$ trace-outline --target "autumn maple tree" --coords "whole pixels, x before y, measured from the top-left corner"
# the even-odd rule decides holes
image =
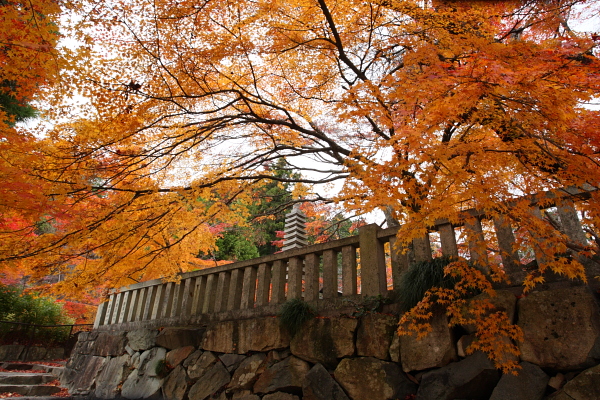
[[[70,275],[59,287],[65,291],[109,281],[116,286],[158,276],[170,276],[191,266],[198,251],[214,249],[214,221],[244,225],[256,191],[268,181],[298,184],[294,195],[310,199],[310,184],[344,182],[334,199],[356,215],[383,209],[389,225],[399,225],[400,249],[423,237],[436,220],[445,219],[458,224],[466,221],[462,210],[472,207],[519,224],[524,233],[523,247],[538,243],[550,256],[523,283],[530,289],[550,270],[570,278],[587,279],[594,274],[576,258],[552,257],[569,249],[593,258],[597,249],[584,243],[574,247],[549,221],[536,218],[529,202],[509,202],[520,196],[570,187],[587,188],[598,186],[599,112],[586,106],[598,97],[600,79],[596,36],[578,32],[569,21],[597,12],[597,0],[512,1],[288,0],[185,1],[181,0],[85,1],[70,6],[72,19],[60,28],[78,41],[60,75],[60,84],[46,98],[53,125],[27,154],[26,178],[15,177],[11,182],[43,182],[38,192],[46,200],[23,198],[23,204],[59,205],[64,217],[50,214],[46,220],[57,228],[25,240],[24,227],[4,227],[3,235],[22,238],[0,244],[0,258],[5,264],[27,259],[35,276],[59,270]],[[490,278],[458,260],[447,271],[463,277],[458,292],[472,286],[491,292]],[[590,191],[579,206],[591,231],[599,224],[598,192]],[[278,176],[265,166],[285,156],[301,176]],[[456,292],[439,292],[436,299],[451,303]],[[501,280],[500,268],[491,268]],[[74,107],[74,98],[85,99]]]

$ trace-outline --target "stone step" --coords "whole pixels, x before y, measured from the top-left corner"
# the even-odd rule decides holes
[[[73,400],[73,397],[70,396],[66,397],[46,396],[20,396],[19,395],[18,400]]]
[[[48,373],[14,373],[0,372],[0,384],[9,385],[38,385],[51,382],[57,379],[55,375]]]
[[[42,364],[28,363],[13,363],[8,362],[4,363],[0,363],[0,368],[4,369],[8,371],[15,370],[24,370],[22,371],[31,370],[39,370],[47,372],[53,374],[57,378],[59,378],[65,367],[63,366],[51,366]]]
[[[73,397],[68,396],[68,397],[45,396],[44,396],[22,396],[18,397],[18,400],[73,400]]]
[[[51,396],[51,395],[59,392],[62,388],[55,386],[33,385],[18,385],[0,384],[0,393],[15,393],[20,394],[24,396]]]

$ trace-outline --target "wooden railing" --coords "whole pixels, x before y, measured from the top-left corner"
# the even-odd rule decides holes
[[[94,327],[114,327],[121,324],[143,325],[150,322],[160,325],[183,323],[208,315],[233,313],[244,310],[254,310],[276,305],[290,299],[301,298],[307,301],[325,301],[343,296],[361,295],[366,296],[384,295],[390,290],[398,289],[401,276],[411,262],[431,259],[433,255],[430,237],[438,237],[442,254],[451,256],[464,255],[483,265],[488,263],[486,246],[480,246],[485,240],[482,220],[493,222],[498,252],[506,273],[516,273],[523,268],[515,245],[514,228],[502,217],[489,218],[483,211],[466,210],[462,219],[467,222],[452,224],[447,221],[436,221],[426,236],[413,241],[411,250],[401,254],[394,250],[398,228],[381,229],[374,224],[361,227],[357,236],[287,251],[259,258],[181,274],[180,283],[155,280],[132,285],[111,292],[107,301],[99,306]],[[586,243],[587,239],[579,221],[576,210],[571,202],[561,200],[556,210],[564,233],[575,242]],[[575,189],[554,193],[544,193],[530,197],[532,214],[541,218],[540,199],[548,207],[553,205],[552,200],[559,197],[566,198],[585,197],[589,191]],[[462,227],[469,231],[468,240],[461,246],[457,245],[456,229]],[[534,247],[538,261],[546,257]]]

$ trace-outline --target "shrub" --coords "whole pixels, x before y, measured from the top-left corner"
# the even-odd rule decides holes
[[[429,261],[424,261],[411,264],[405,274],[403,274],[400,284],[400,290],[398,294],[398,299],[401,305],[402,311],[407,311],[414,307],[418,302],[422,300],[426,291],[433,287],[453,288],[459,279],[448,276],[444,276],[444,268],[453,261],[450,257],[443,257],[439,257]]]
[[[282,326],[287,329],[293,337],[300,329],[304,323],[315,316],[316,314],[315,310],[307,303],[300,299],[291,299],[282,304],[278,317]]]
[[[61,304],[51,298],[38,296],[34,293],[25,293],[19,288],[12,286],[0,285],[0,321],[15,322],[34,325],[53,325],[72,324],[73,320],[68,317]],[[0,338],[5,339],[9,337],[13,340],[32,340],[38,342],[58,342],[68,339],[70,327],[47,328],[3,323],[0,326]]]

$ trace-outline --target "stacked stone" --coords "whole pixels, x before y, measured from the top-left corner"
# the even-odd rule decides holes
[[[600,315],[594,295],[585,287],[573,287],[532,293],[518,300],[510,291],[501,291],[491,300],[497,311],[505,311],[511,320],[517,320],[525,336],[518,344],[521,351],[519,375],[502,374],[483,353],[466,354],[464,346],[475,339],[474,326],[462,326],[464,336],[456,338],[444,314],[439,314],[431,322],[432,332],[421,340],[408,336],[398,337],[395,333],[399,317],[385,314],[368,314],[360,318],[342,317],[310,319],[292,338],[276,318],[260,318],[210,323],[206,328],[166,328],[159,330],[141,329],[129,332],[97,331],[81,334],[60,382],[76,397],[109,399],[116,398],[139,399],[144,398],[178,400],[301,400],[382,400],[415,398],[422,400],[482,399],[488,400],[600,400]]]
[[[308,244],[306,230],[306,216],[300,209],[298,204],[295,204],[291,212],[286,215],[284,233],[284,245],[282,250],[286,251],[291,249],[304,247]]]

